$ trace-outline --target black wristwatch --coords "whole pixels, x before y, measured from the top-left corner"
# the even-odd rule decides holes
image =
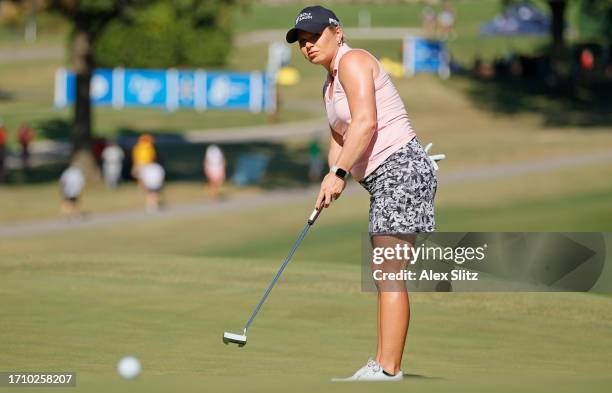
[[[347,175],[347,171],[343,169],[336,166],[332,166],[330,169],[330,172],[334,174],[338,177],[343,180],[345,180]]]

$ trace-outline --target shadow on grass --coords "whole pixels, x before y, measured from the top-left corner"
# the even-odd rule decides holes
[[[601,127],[612,126],[612,80],[603,80],[591,83],[586,87],[577,87],[569,82],[560,82],[552,85],[541,79],[525,79],[517,77],[503,77],[492,80],[482,80],[469,76],[457,76],[463,80],[462,88],[467,94],[480,108],[502,114],[536,113],[541,115],[543,125],[549,127]]]
[[[255,154],[267,157],[269,161],[264,175],[258,185],[268,189],[301,186],[309,183],[308,174],[309,167],[308,146],[307,140],[295,147],[290,147],[280,142],[256,142],[249,141],[245,142],[218,143],[225,156],[227,167],[227,178],[229,182],[236,169],[236,165],[240,157],[249,154]],[[154,137],[159,161],[165,167],[168,181],[205,181],[203,173],[203,163],[204,155],[209,143],[193,143],[186,141],[182,135],[176,130],[159,130],[150,133]],[[119,130],[117,140],[126,153],[130,152],[142,131],[124,128]],[[131,166],[131,156],[127,153],[124,168]],[[129,178],[129,169],[123,173]]]
[[[255,154],[267,157],[269,161],[265,173],[257,185],[266,189],[293,187],[309,184],[308,173],[309,168],[308,143],[306,139],[302,144],[294,144],[290,147],[282,142],[244,142],[222,143],[218,144],[224,153],[227,164],[227,181],[229,182],[236,169],[236,164],[241,156],[249,154]],[[182,181],[205,182],[203,171],[203,159],[208,143],[189,143],[178,133],[174,129],[150,133],[155,137],[158,160],[165,169],[167,182]],[[52,163],[36,166],[28,171],[16,170],[9,173],[8,184],[17,184],[21,185],[29,183],[57,182],[63,169],[67,167],[69,161]],[[131,150],[141,132],[128,130],[121,130],[117,139],[125,154],[123,169],[123,181],[133,181],[130,175],[131,163]],[[56,139],[65,139],[63,133],[64,128],[60,121],[56,120],[46,122],[47,128],[41,128],[41,133],[46,137]]]
[[[14,95],[14,94],[8,91],[2,90],[0,88],[0,101],[8,101],[13,99]]]
[[[70,140],[70,136],[71,122],[65,119],[57,117],[58,118],[52,118],[40,121],[35,124],[35,127],[40,137],[44,139],[50,139],[58,141],[66,141]]]
[[[308,157],[307,146],[297,147],[288,147],[280,143],[266,142],[248,142],[246,143],[236,143],[218,144],[224,153],[227,164],[227,176],[229,181],[236,170],[236,164],[241,156],[248,154],[258,154],[269,158],[267,169],[258,185],[264,188],[293,187],[308,184]],[[166,170],[169,180],[196,181],[204,181],[202,164],[205,152],[208,144],[191,143],[193,144],[165,143],[156,145],[160,159]]]
[[[440,377],[432,377],[419,374],[415,374],[405,373],[404,372],[403,377],[404,380],[408,379],[412,379],[431,380],[444,380],[444,378]]]
[[[6,183],[1,186],[19,185],[22,186],[28,184],[32,184],[45,183],[55,181],[59,181],[62,172],[66,166],[65,164],[56,162],[43,165],[37,166],[26,171],[22,169],[10,171],[7,171]],[[59,194],[59,185],[58,187],[58,196]]]

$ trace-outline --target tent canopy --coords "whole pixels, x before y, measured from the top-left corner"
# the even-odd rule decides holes
[[[543,35],[549,32],[551,22],[550,18],[530,1],[523,1],[523,2],[509,6],[502,13],[495,16],[491,21],[481,24],[480,31],[481,35],[497,36],[498,35]]]

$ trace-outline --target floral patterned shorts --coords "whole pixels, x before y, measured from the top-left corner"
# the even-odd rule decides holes
[[[427,232],[433,232],[435,228],[434,208],[433,204],[437,186],[437,178],[431,161],[416,137],[387,158],[383,163],[359,183],[370,193],[369,231],[370,235],[397,234],[405,234]]]

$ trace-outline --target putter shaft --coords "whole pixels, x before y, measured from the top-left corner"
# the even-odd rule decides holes
[[[253,311],[249,319],[245,325],[244,330],[245,336],[249,327],[252,323],[257,314],[284,270],[290,261],[295,251],[299,245],[306,235],[309,229],[314,223],[318,217],[322,210],[322,208],[318,208],[320,209],[315,209],[309,217],[307,223],[303,229],[294,245],[276,274],[273,278],[263,296]]]

